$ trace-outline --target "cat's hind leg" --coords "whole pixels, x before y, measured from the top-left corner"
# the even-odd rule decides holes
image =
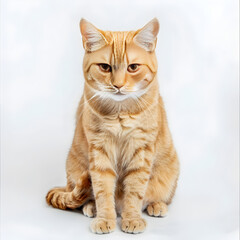
[[[169,160],[168,164],[157,164],[153,167],[152,174],[149,181],[146,193],[144,199],[145,204],[147,204],[147,208],[146,208],[148,215],[155,217],[163,217],[167,215],[168,207],[167,207],[171,202],[176,190],[178,177],[179,173],[179,167],[177,157],[173,158],[172,157],[172,161]]]

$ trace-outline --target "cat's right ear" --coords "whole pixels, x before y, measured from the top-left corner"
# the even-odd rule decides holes
[[[160,26],[158,21],[157,18],[155,18],[153,19],[141,29],[139,29],[133,39],[136,44],[143,48],[147,51],[151,52],[155,50],[156,44],[157,35],[159,31],[159,28]]]
[[[104,36],[103,35],[94,25],[82,18],[80,22],[80,29],[82,36],[83,46],[86,51],[91,52],[95,51],[101,48],[106,45],[107,42]]]

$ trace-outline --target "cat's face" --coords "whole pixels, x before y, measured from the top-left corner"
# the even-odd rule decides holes
[[[80,25],[83,41],[83,45],[86,50],[83,63],[84,76],[87,84],[96,94],[102,98],[109,98],[115,101],[123,101],[129,98],[137,98],[144,94],[153,80],[157,70],[157,63],[155,53],[156,39],[159,28],[159,23],[155,18],[141,29],[136,31],[122,32],[112,32],[99,30],[90,23],[83,19],[82,18]]]

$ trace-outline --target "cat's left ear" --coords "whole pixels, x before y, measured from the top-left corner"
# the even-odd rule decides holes
[[[80,24],[80,29],[82,36],[83,46],[86,51],[91,52],[95,51],[101,48],[106,45],[107,42],[105,38],[99,29],[98,29],[92,24],[86,20],[85,19],[81,19]]]
[[[133,41],[138,45],[143,48],[147,51],[151,52],[154,51],[154,50],[156,46],[157,35],[159,31],[160,26],[158,21],[157,18],[154,18],[141,29],[137,31],[135,37],[134,35]]]

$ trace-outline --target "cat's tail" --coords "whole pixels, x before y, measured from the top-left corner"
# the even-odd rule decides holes
[[[55,208],[63,209],[67,209],[68,208],[73,209],[77,208],[81,206],[90,199],[92,195],[92,191],[90,179],[89,178],[87,174],[86,176],[82,176],[80,181],[75,185],[74,189],[70,192],[66,191],[66,187],[57,187],[52,189],[47,193],[46,198],[47,203]]]

